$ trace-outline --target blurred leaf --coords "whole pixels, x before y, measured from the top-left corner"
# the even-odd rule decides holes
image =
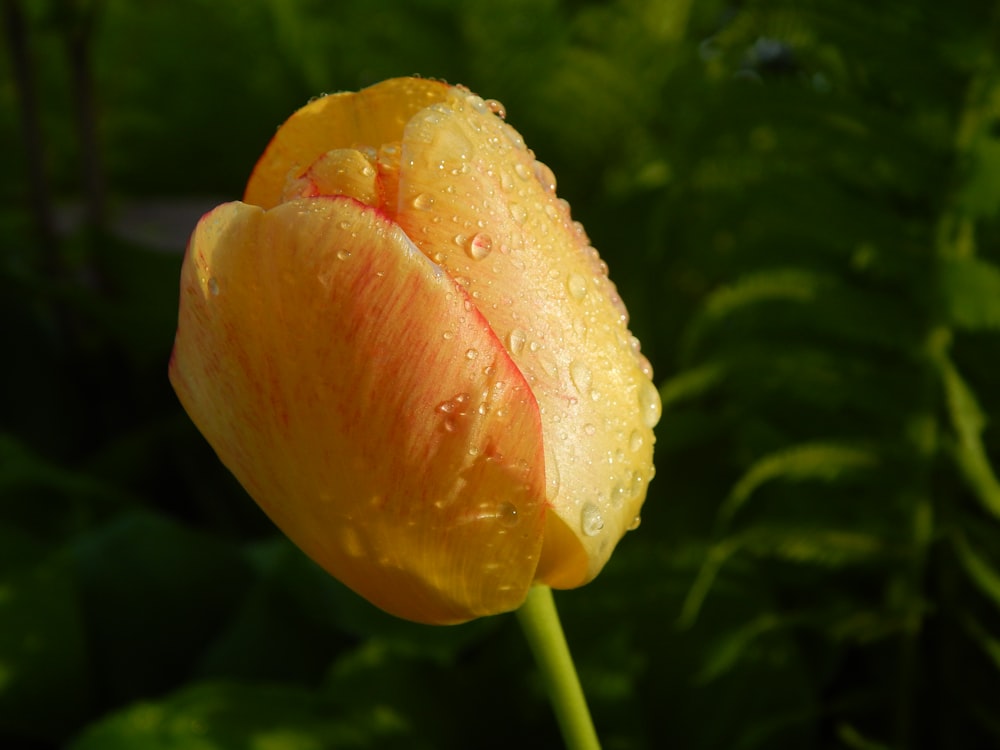
[[[7,521],[43,538],[62,539],[84,527],[95,518],[128,504],[129,496],[118,487],[43,458],[12,435],[0,433],[0,516]]]
[[[376,726],[366,726],[352,717],[332,714],[330,703],[311,691],[291,686],[252,684],[203,683],[190,686],[159,701],[138,703],[112,715],[90,727],[68,746],[72,750],[245,750],[322,750],[326,748],[373,748],[382,746],[379,741],[399,731],[389,719]]]
[[[250,581],[250,571],[235,546],[205,533],[190,530],[149,512],[131,512],[118,517],[103,526],[78,538],[71,553],[79,577],[82,608],[91,634],[94,659],[101,666],[94,693],[113,704],[163,691],[188,674],[204,650],[230,617]]]
[[[56,742],[83,720],[91,706],[88,663],[83,623],[72,573],[64,556],[50,551],[22,532],[0,523],[0,743],[7,737],[16,737],[23,741]]]

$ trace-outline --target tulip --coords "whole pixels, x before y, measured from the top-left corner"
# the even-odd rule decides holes
[[[555,191],[555,179],[505,120],[501,105],[439,81],[409,78],[315,99],[294,114],[277,132],[253,171],[242,202],[225,203],[203,217],[190,240],[182,270],[179,319],[169,377],[184,408],[224,463],[271,519],[320,566],[362,596],[392,614],[424,623],[453,623],[518,608],[534,583],[572,589],[595,578],[626,531],[635,526],[653,472],[652,449],[661,402],[606,267]]]

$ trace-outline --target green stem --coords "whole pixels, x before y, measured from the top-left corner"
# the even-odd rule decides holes
[[[563,632],[550,587],[537,585],[531,589],[525,602],[517,612],[519,622],[540,670],[567,748],[571,750],[600,750],[600,745],[566,640]]]

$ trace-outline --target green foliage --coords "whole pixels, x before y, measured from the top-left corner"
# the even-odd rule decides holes
[[[606,259],[657,375],[664,406],[657,447],[657,473],[638,531],[628,535],[596,582],[556,596],[605,747],[614,748],[974,748],[1000,745],[1000,432],[1000,6],[981,2],[786,0],[627,0],[294,2],[22,2],[23,33],[37,105],[33,124],[11,44],[0,62],[0,141],[7,145],[0,181],[0,329],[6,354],[0,405],[0,746],[39,748],[365,748],[558,746],[554,723],[519,632],[507,616],[439,630],[393,620],[331,580],[273,531],[184,417],[166,382],[182,247],[200,212],[239,195],[250,168],[276,126],[310,96],[413,73],[445,78],[504,102],[510,120],[559,178],[559,189]],[[87,144],[70,50],[88,39],[97,154]],[[89,160],[94,155],[109,196],[105,216],[87,213]],[[47,218],[32,205],[34,168],[41,171]]]

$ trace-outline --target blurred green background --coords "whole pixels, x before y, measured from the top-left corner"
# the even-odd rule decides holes
[[[254,750],[559,747],[554,721],[513,617],[499,616],[452,628],[419,627],[384,616],[331,580],[280,537],[226,472],[183,413],[166,382],[183,246],[201,211],[240,195],[249,170],[277,125],[311,96],[414,73],[459,82],[506,105],[509,120],[559,178],[559,188],[610,266],[664,397],[657,467],[642,521],[594,584],[556,597],[606,749],[1000,748],[1000,441],[1000,6],[980,0],[798,0],[547,0],[323,2],[319,0],[2,0],[4,51],[0,64],[0,384],[0,747],[13,748]]]

